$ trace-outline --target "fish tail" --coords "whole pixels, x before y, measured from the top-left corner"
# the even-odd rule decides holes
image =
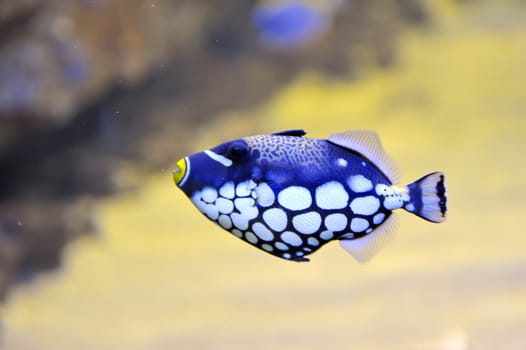
[[[446,220],[447,204],[447,197],[445,181],[445,175],[440,172],[435,172],[427,175],[407,186],[410,198],[404,208],[408,211],[422,218],[432,222],[442,222]]]

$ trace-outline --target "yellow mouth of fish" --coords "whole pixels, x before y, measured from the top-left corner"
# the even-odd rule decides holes
[[[187,173],[187,170],[186,161],[184,157],[177,162],[176,167],[172,172],[173,178],[174,181],[176,185],[180,186],[182,185],[182,181]]]

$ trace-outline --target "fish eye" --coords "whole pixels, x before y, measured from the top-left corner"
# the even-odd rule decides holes
[[[227,158],[231,159],[233,161],[238,161],[244,158],[248,153],[248,148],[246,144],[240,143],[234,143],[228,147],[226,154]]]

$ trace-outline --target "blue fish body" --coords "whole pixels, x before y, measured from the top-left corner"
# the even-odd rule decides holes
[[[342,247],[361,262],[368,260],[392,235],[396,221],[392,210],[402,208],[430,221],[440,222],[445,220],[447,197],[443,173],[432,173],[405,187],[394,186],[398,176],[394,164],[384,151],[376,134],[368,131],[350,131],[332,135],[327,139],[306,138],[302,130],[291,130],[269,135],[250,136],[224,143],[213,148],[181,159],[173,175],[175,182],[203,214],[233,235],[266,252],[287,260],[308,261],[307,256],[332,240],[339,240]]]

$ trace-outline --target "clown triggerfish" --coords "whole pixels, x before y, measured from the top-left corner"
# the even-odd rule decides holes
[[[383,149],[376,133],[371,131],[350,131],[333,134],[327,139],[306,138],[304,130],[290,130],[268,135],[252,136],[230,141],[179,160],[172,178],[203,214],[233,235],[266,252],[287,260],[308,261],[307,257],[329,241],[339,240],[342,247],[360,262],[366,261],[392,236],[396,221],[393,210],[401,208],[431,222],[443,222],[446,216],[446,191],[444,173],[434,172],[404,187],[395,186],[399,179],[395,165]]]

